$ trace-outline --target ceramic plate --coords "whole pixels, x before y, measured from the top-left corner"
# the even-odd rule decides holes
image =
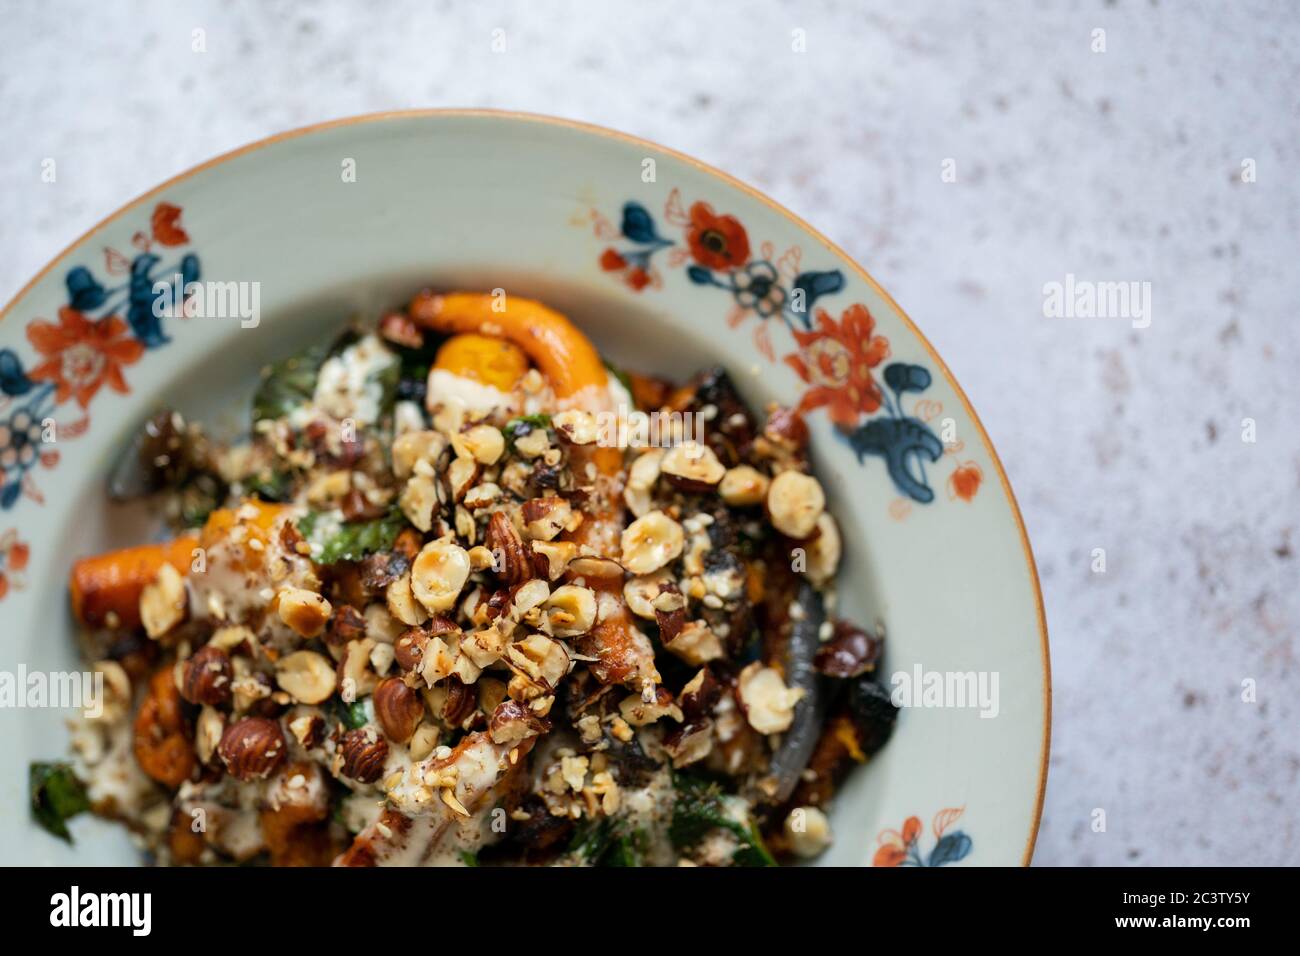
[[[243,406],[261,365],[329,335],[354,315],[376,316],[423,286],[507,290],[540,299],[572,316],[617,364],[681,378],[707,363],[724,363],[754,408],[772,399],[802,408],[812,426],[815,463],[844,532],[846,556],[839,575],[839,612],[887,633],[886,675],[911,696],[889,745],[841,789],[832,816],[836,842],[820,863],[846,865],[1002,865],[1029,862],[1041,810],[1051,710],[1046,632],[1032,555],[1007,478],[973,410],[928,341],[868,274],[812,228],[762,195],[693,159],[619,133],[540,117],[480,112],[429,112],[362,117],[288,133],[229,154],[176,178],[124,207],[61,254],[3,310],[0,339],[0,670],[15,675],[79,668],[64,582],[74,557],[138,542],[155,530],[146,513],[107,505],[106,470],[137,423],[161,404],[212,420]],[[31,823],[26,808],[27,763],[65,754],[67,712],[46,708],[2,708],[0,855],[8,863],[130,863],[139,859],[124,831],[88,817],[73,821],[74,847],[64,846]],[[176,278],[257,284],[261,320],[153,317],[154,283]]]

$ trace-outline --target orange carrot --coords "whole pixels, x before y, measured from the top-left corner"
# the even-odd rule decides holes
[[[188,535],[170,542],[140,546],[114,551],[79,560],[73,566],[70,578],[71,603],[74,615],[81,624],[92,627],[111,625],[109,615],[115,616],[118,628],[131,629],[140,626],[139,605],[141,593],[146,585],[153,581],[162,565],[170,564],[183,575],[187,574],[191,563],[193,550],[199,546],[199,537]]]
[[[223,538],[241,519],[237,510],[220,509],[212,512],[200,535],[186,535],[169,542],[132,547],[78,560],[73,566],[70,578],[71,603],[75,618],[84,626],[95,627],[110,625],[109,614],[115,615],[116,627],[131,629],[140,626],[139,603],[142,590],[155,579],[163,563],[171,564],[182,576],[189,574],[195,548],[208,548]],[[240,508],[252,506],[257,513],[247,521],[250,536],[260,538],[264,545],[276,520],[285,506],[251,500]]]
[[[524,352],[515,344],[505,339],[464,332],[449,339],[439,348],[433,367],[509,392],[528,369],[528,360]]]
[[[609,378],[599,354],[589,340],[566,317],[536,301],[513,296],[497,297],[488,293],[455,292],[440,295],[425,290],[412,299],[408,312],[418,324],[446,333],[477,333],[505,339],[519,346],[537,366],[561,399],[573,396],[591,385],[603,390]]]

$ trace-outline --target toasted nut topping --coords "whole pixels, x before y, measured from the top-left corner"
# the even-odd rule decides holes
[[[765,667],[756,661],[745,667],[739,675],[738,688],[748,722],[757,732],[765,734],[781,733],[789,728],[793,720],[795,706],[804,695],[804,690],[788,688],[776,668]]]
[[[719,486],[719,493],[725,503],[734,507],[746,507],[762,504],[767,494],[770,480],[756,469],[748,465],[739,465],[726,471]]]
[[[550,447],[550,436],[545,428],[533,427],[521,436],[517,431],[514,440],[514,448],[521,457],[528,459],[534,459],[544,454]]]
[[[544,718],[536,716],[528,707],[514,700],[506,699],[497,706],[492,715],[489,728],[489,737],[496,744],[514,744],[548,731],[550,725]]]
[[[560,412],[552,417],[552,424],[560,436],[571,444],[584,445],[595,443],[599,435],[598,423],[594,415],[584,410],[572,409]]]
[[[375,646],[375,640],[368,638],[350,642],[346,647],[337,668],[337,675],[339,690],[345,702],[351,703],[363,696],[371,693],[377,684],[378,679],[371,666],[370,655]]]
[[[203,706],[195,725],[195,749],[200,761],[204,764],[208,764],[216,750],[224,731],[224,718],[221,712],[210,706]]]
[[[412,594],[429,612],[436,613],[452,609],[469,576],[471,566],[468,552],[448,539],[441,539],[425,545],[413,563],[410,577]]]
[[[412,576],[409,572],[390,583],[385,592],[386,605],[390,614],[404,625],[417,626],[425,622],[429,616],[423,605],[416,601],[412,586]]]
[[[569,502],[562,498],[552,496],[531,499],[524,502],[522,509],[526,532],[531,539],[539,541],[550,541],[566,528],[573,517],[573,512]]]
[[[663,738],[663,747],[671,758],[674,767],[684,767],[706,758],[712,750],[713,745],[712,722],[704,721],[683,723],[666,733]]]
[[[392,444],[392,458],[394,475],[402,479],[410,477],[417,461],[434,462],[446,446],[446,439],[438,432],[431,430],[418,430],[404,433],[395,438]]]
[[[200,648],[183,664],[180,688],[181,696],[191,703],[220,706],[230,701],[232,694],[232,666],[228,655],[221,649],[208,644]]]
[[[636,458],[630,467],[626,486],[624,490],[624,499],[630,511],[639,518],[651,510],[653,489],[660,475],[664,453],[662,449],[655,448],[646,451]]]
[[[672,582],[672,575],[666,570],[661,570],[649,575],[642,575],[628,579],[624,586],[624,596],[628,606],[637,616],[652,620],[656,620],[656,608],[653,602],[658,598],[664,585]]]
[[[343,737],[339,747],[343,757],[342,774],[363,783],[373,783],[381,777],[388,754],[388,745],[385,739],[377,734],[371,726],[348,731]]]
[[[810,580],[819,585],[825,584],[835,576],[841,558],[842,544],[837,525],[832,516],[827,512],[823,512],[818,519],[816,526],[818,534],[806,547],[806,574]]]
[[[451,441],[457,456],[461,458],[471,458],[483,465],[494,465],[501,457],[505,449],[505,440],[500,430],[490,425],[480,424],[453,435]]]
[[[225,729],[218,746],[218,753],[228,772],[237,779],[245,782],[267,777],[284,762],[286,754],[286,743],[278,721],[262,717],[245,717]]]
[[[501,658],[505,651],[509,641],[496,625],[468,633],[461,641],[460,650],[479,668],[486,668]]]
[[[547,625],[549,633],[557,637],[571,637],[588,632],[596,621],[597,604],[595,592],[591,589],[572,585],[564,585],[553,591],[545,604]]]
[[[460,501],[476,481],[479,473],[478,463],[471,457],[455,458],[447,468],[446,477],[453,501]]]
[[[573,542],[564,541],[558,542],[535,541],[531,545],[533,552],[545,558],[547,565],[547,575],[550,581],[556,580],[563,574],[571,562],[578,554],[578,546]]]
[[[768,406],[768,418],[763,429],[763,435],[769,440],[790,452],[798,452],[807,447],[809,440],[809,431],[806,423],[798,412],[783,406],[773,404]]]
[[[450,643],[442,637],[432,637],[425,643],[421,657],[418,672],[427,685],[431,687],[453,673],[460,655],[458,650],[459,638],[449,635]]]
[[[680,556],[684,545],[684,534],[681,525],[661,511],[655,510],[635,520],[623,531],[621,539],[623,567],[635,574],[648,574],[657,570]]]
[[[832,834],[829,821],[823,811],[813,806],[805,806],[793,809],[783,822],[783,829],[791,850],[797,856],[807,859],[814,858],[826,850],[832,842]]]
[[[437,744],[439,732],[435,724],[424,722],[417,727],[408,744],[408,753],[412,760],[417,761],[423,760],[429,756]]]
[[[623,566],[611,559],[592,556],[578,556],[568,563],[567,569],[571,575],[587,579],[604,580],[622,578],[624,571]]]
[[[697,620],[686,623],[676,635],[664,645],[667,650],[691,664],[698,666],[725,657],[725,652],[721,641],[705,622]]]
[[[287,654],[276,663],[276,679],[278,686],[300,703],[307,704],[317,704],[323,702],[333,695],[336,685],[336,673],[334,663],[318,653],[306,649]]]
[[[184,619],[187,608],[187,596],[184,582],[179,572],[171,564],[163,563],[154,580],[143,588],[139,602],[140,617],[148,636],[154,640],[164,635]]]
[[[388,737],[399,743],[406,743],[411,738],[424,715],[424,704],[419,693],[397,678],[389,678],[380,682],[374,692],[372,700],[376,719]]]
[[[536,683],[544,685],[546,690],[553,689],[567,672],[569,664],[569,657],[563,645],[540,634],[534,634],[508,647],[506,658],[518,674],[524,675]]]
[[[500,487],[496,484],[489,481],[473,486],[465,495],[463,501],[464,507],[472,512],[488,507],[500,499],[502,493]]]
[[[540,579],[532,579],[517,587],[512,593],[508,613],[509,619],[516,622],[523,620],[530,611],[541,606],[549,597],[551,592],[548,583]]]
[[[803,539],[812,534],[825,507],[825,495],[817,479],[796,471],[785,471],[775,477],[770,484],[767,497],[767,508],[773,525],[781,534],[794,539]]]
[[[366,615],[347,603],[335,607],[332,618],[323,637],[325,643],[332,646],[344,646],[348,641],[359,639],[366,635],[368,625]]]
[[[661,471],[678,487],[691,491],[704,491],[718,485],[727,471],[710,447],[693,441],[687,441],[666,450],[661,463]]]
[[[303,708],[299,710],[298,715],[291,717],[288,722],[289,729],[299,744],[306,749],[312,749],[319,746],[323,742],[325,734],[325,722],[319,711],[314,711]]]
[[[518,584],[535,576],[533,554],[505,513],[498,510],[491,515],[485,536],[485,544],[494,556],[494,571],[501,581],[510,585]]]
[[[654,688],[651,702],[644,701],[644,696],[632,695],[620,702],[619,708],[622,718],[632,726],[643,726],[653,723],[666,716],[679,721],[683,718],[681,712],[674,702],[671,693],[664,687]]]
[[[407,481],[398,502],[405,517],[418,529],[426,532],[431,529],[434,515],[439,503],[436,487],[432,478],[426,475],[416,474]]]
[[[394,644],[395,660],[401,670],[406,672],[416,668],[420,665],[425,647],[430,637],[430,633],[418,627],[412,627],[400,635]]]
[[[687,721],[696,721],[704,719],[711,715],[722,694],[722,686],[708,668],[702,668],[696,674],[682,689],[679,695],[679,704]]]
[[[285,588],[278,594],[278,613],[281,620],[295,632],[305,638],[315,638],[322,634],[330,617],[332,609],[330,603],[318,593],[298,588]]]
[[[208,646],[216,647],[228,653],[240,653],[241,644],[250,649],[257,643],[257,639],[252,630],[244,626],[227,626],[219,628],[213,633],[208,642]]]

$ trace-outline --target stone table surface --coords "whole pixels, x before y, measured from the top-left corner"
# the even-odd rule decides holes
[[[922,327],[971,396],[1012,478],[1038,558],[1051,634],[1055,703],[1051,765],[1037,864],[1300,864],[1300,665],[1297,661],[1300,470],[1300,323],[1296,322],[1300,211],[1300,6],[1281,2],[742,3],[25,3],[3,0],[0,37],[0,300],[7,300],[50,257],[126,199],[210,156],[284,129],[359,112],[418,106],[500,107],[555,114],[622,129],[683,150],[750,182],[816,225],[867,267]],[[1045,318],[1043,285],[1066,277],[1150,282],[1151,324],[1141,329],[1128,319]],[[43,158],[57,158],[57,185],[40,182]],[[506,53],[491,52],[493,30],[505,30]],[[206,52],[192,52],[193,30],[205,30]],[[1106,810],[1106,832],[1091,828],[1095,808]],[[1096,548],[1106,550],[1106,572],[1092,570]],[[1248,679],[1258,699],[1241,700]]]

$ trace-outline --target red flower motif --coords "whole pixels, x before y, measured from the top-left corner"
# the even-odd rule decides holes
[[[644,268],[637,267],[628,271],[625,277],[627,284],[635,291],[640,291],[646,287],[652,281],[650,276]]]
[[[178,224],[182,211],[180,207],[167,203],[159,203],[154,209],[151,219],[151,228],[154,239],[165,246],[172,246],[183,245],[189,242],[189,237],[185,230]]]
[[[141,342],[129,336],[126,323],[116,315],[93,321],[69,306],[59,309],[59,324],[35,319],[27,328],[27,338],[46,361],[29,372],[30,378],[54,382],[57,386],[56,401],[62,403],[74,396],[83,410],[105,382],[115,391],[126,395],[129,389],[122,375],[122,366],[134,363],[143,355],[145,348]]]
[[[905,821],[901,832],[891,829],[886,829],[879,834],[878,840],[881,844],[873,858],[873,867],[899,867],[907,860],[909,850],[921,834],[922,826],[919,817],[911,816]]]
[[[726,271],[742,266],[749,259],[750,251],[748,235],[742,225],[733,215],[717,216],[709,204],[697,200],[690,208],[690,221],[686,237],[693,257],[699,264],[713,270]]]
[[[793,331],[800,348],[797,354],[786,356],[785,361],[811,387],[805,393],[798,408],[802,412],[827,406],[829,416],[834,423],[846,428],[852,427],[862,414],[872,414],[881,407],[882,394],[870,371],[890,355],[888,338],[874,334],[874,320],[867,307],[856,303],[844,311],[838,323],[821,308],[816,311],[817,329],[810,331]]]
[[[947,485],[950,498],[960,498],[965,501],[971,501],[975,496],[983,480],[982,470],[974,461],[968,461],[958,466],[949,477]]]
[[[11,584],[15,587],[22,587],[24,582],[21,574],[26,568],[30,553],[29,546],[18,539],[16,530],[10,529],[0,536],[0,599],[4,598],[10,590]]]
[[[640,265],[634,265],[623,255],[612,248],[607,248],[602,254],[599,260],[600,267],[606,272],[621,272],[623,281],[633,290],[639,292],[652,283],[653,278],[646,268]]]

